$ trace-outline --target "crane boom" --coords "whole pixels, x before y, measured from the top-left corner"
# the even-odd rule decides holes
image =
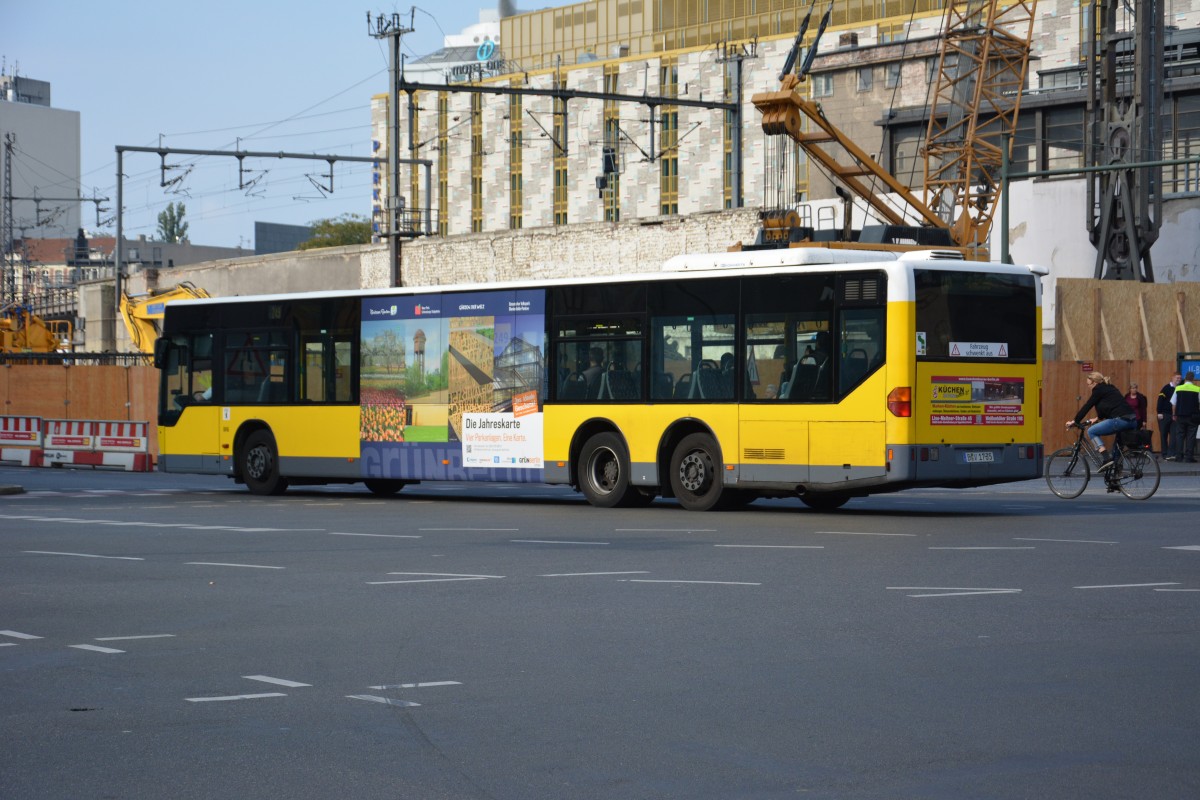
[[[142,353],[153,353],[156,340],[160,332],[160,322],[164,316],[166,304],[181,299],[206,298],[210,296],[207,291],[189,282],[184,281],[168,289],[154,292],[148,295],[132,296],[122,293],[119,306],[122,318],[134,346]]]

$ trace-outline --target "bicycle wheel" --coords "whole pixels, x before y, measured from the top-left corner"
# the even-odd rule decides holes
[[[1085,490],[1090,479],[1090,470],[1086,457],[1074,448],[1063,448],[1051,454],[1047,461],[1045,472],[1045,479],[1051,491],[1057,496],[1064,499],[1072,499],[1078,497]]]
[[[1160,483],[1160,467],[1156,460],[1143,451],[1134,451],[1124,453],[1120,467],[1121,473],[1117,478],[1118,488],[1127,497],[1134,500],[1146,500],[1155,493]]]

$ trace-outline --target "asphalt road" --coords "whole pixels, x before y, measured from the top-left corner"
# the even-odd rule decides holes
[[[0,792],[2,798],[1058,798],[1193,797],[1200,793],[1200,492],[1195,475],[1166,477],[1156,497],[1139,503],[1093,488],[1074,502],[1056,499],[1040,481],[971,491],[916,491],[853,501],[836,513],[816,513],[793,501],[760,502],[741,512],[695,514],[663,500],[643,510],[595,510],[570,491],[548,487],[423,485],[382,500],[355,486],[294,490],[279,498],[255,498],[225,479],[0,467],[0,484],[21,483],[26,492],[0,496]]]

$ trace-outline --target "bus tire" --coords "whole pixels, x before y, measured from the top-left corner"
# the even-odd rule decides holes
[[[685,510],[704,511],[720,508],[724,489],[718,445],[711,435],[704,433],[693,433],[683,438],[673,452],[670,463],[670,480],[673,493]]]
[[[604,508],[623,507],[635,504],[642,495],[630,482],[630,461],[626,446],[619,436],[609,431],[595,435],[588,439],[581,450],[578,483],[580,490],[591,505]]]
[[[372,494],[382,497],[388,497],[393,496],[402,490],[406,483],[405,481],[392,479],[366,479],[364,483],[366,487]]]
[[[287,489],[288,483],[279,473],[279,462],[277,446],[271,433],[266,430],[258,430],[249,435],[242,447],[239,456],[239,467],[242,479],[251,493],[259,495],[279,495]]]
[[[839,492],[822,492],[816,493],[810,492],[800,495],[801,501],[810,508],[817,511],[833,511],[839,509],[849,501],[849,495]]]

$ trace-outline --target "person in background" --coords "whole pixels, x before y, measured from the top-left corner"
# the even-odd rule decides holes
[[[1137,429],[1140,430],[1145,427],[1147,420],[1147,398],[1139,392],[1137,383],[1131,383],[1129,391],[1125,396],[1125,400],[1135,412],[1137,419]]]
[[[1167,384],[1163,386],[1157,398],[1156,405],[1156,411],[1160,435],[1160,456],[1165,458],[1171,455],[1171,450],[1173,419],[1173,412],[1172,400],[1175,389],[1182,381],[1181,376],[1177,371]]]
[[[1197,428],[1200,423],[1200,389],[1193,382],[1195,376],[1191,371],[1183,375],[1183,383],[1176,386],[1171,401],[1174,411],[1174,426],[1172,430],[1173,452],[1166,460],[1196,463],[1195,451]]]
[[[1136,414],[1116,387],[1110,383],[1108,378],[1098,371],[1093,371],[1084,376],[1091,393],[1087,401],[1079,410],[1074,419],[1067,422],[1067,427],[1080,424],[1091,409],[1095,408],[1098,417],[1091,419],[1092,425],[1087,429],[1087,434],[1100,454],[1102,460],[1099,469],[1103,471],[1111,468],[1113,463],[1112,454],[1106,450],[1102,436],[1116,434],[1122,431],[1136,429]]]

